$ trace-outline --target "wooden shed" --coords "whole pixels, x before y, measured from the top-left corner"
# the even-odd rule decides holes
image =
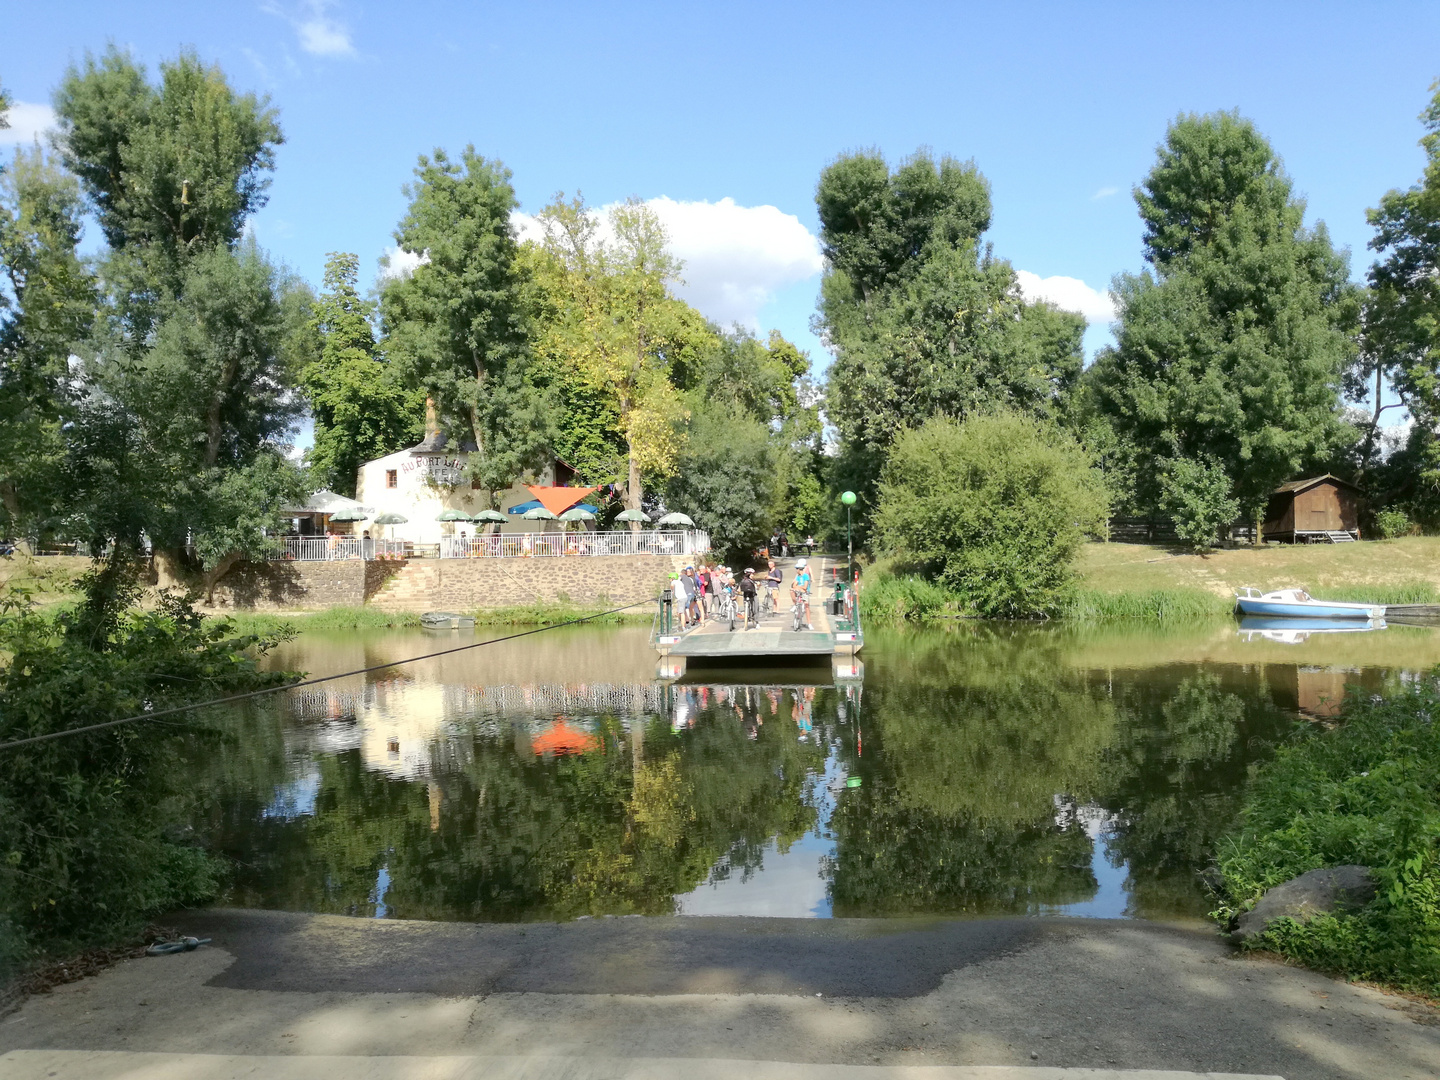
[[[1262,527],[1262,535],[1265,541],[1304,542],[1359,539],[1358,515],[1361,491],[1352,484],[1330,474],[1283,484],[1271,495]]]

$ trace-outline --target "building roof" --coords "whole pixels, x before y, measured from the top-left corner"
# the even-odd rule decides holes
[[[457,452],[474,452],[478,447],[472,442],[467,441],[461,442],[456,446],[451,447],[448,433],[441,431],[427,433],[422,441],[409,449],[410,453],[415,454]]]
[[[1352,483],[1328,473],[1321,476],[1305,479],[1291,481],[1281,485],[1274,490],[1273,494],[1297,494],[1323,482],[1329,482],[1346,487],[1358,492],[1360,489]]]

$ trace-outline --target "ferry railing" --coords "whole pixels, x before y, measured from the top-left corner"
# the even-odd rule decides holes
[[[857,649],[863,644],[863,634],[856,582],[846,582],[837,572],[834,582],[834,591],[830,598],[832,626],[837,643],[847,643]]]

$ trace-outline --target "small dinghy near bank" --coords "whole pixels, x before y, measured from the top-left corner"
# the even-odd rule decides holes
[[[420,619],[422,627],[428,629],[451,629],[470,628],[475,626],[475,617],[453,612],[427,612],[422,614]]]
[[[1302,589],[1286,589],[1263,593],[1256,589],[1248,587],[1236,593],[1236,605],[1241,614],[1285,618],[1341,619],[1381,619],[1385,615],[1386,605],[1315,600]]]

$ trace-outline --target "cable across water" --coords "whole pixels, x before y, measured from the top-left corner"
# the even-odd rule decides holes
[[[565,622],[552,624],[517,633],[418,656],[391,661],[345,672],[268,687],[253,691],[139,714],[132,716],[0,743],[0,751],[74,735],[101,730],[141,721],[146,721],[197,709],[238,702],[282,691],[295,689],[359,675],[525,637],[550,630],[577,625],[654,602],[646,599]]]

